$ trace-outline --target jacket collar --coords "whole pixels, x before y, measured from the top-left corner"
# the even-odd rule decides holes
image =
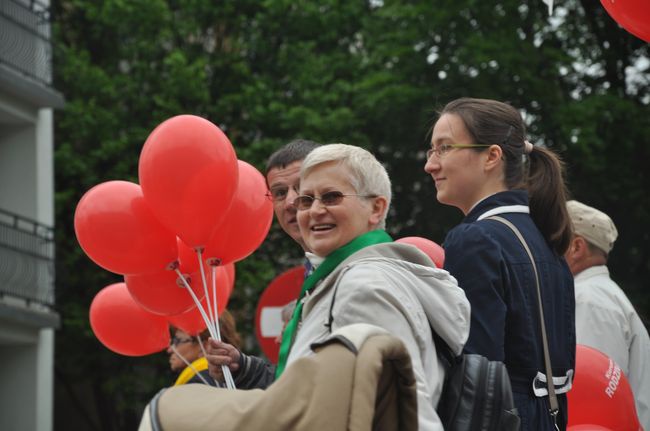
[[[574,278],[575,282],[586,280],[593,277],[604,275],[609,277],[609,271],[606,265],[597,265],[588,268],[584,270],[577,274]]]
[[[528,198],[528,192],[525,190],[511,190],[507,191],[499,192],[484,199],[476,204],[463,220],[463,223],[473,223],[484,213],[495,208],[503,206],[520,205],[528,206],[529,199]]]

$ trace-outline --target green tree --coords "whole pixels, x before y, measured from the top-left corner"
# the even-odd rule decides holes
[[[445,233],[462,218],[458,210],[437,204],[433,184],[423,170],[428,131],[437,109],[453,98],[470,95],[510,101],[526,114],[531,140],[559,151],[566,163],[570,187],[575,197],[609,212],[622,231],[611,259],[611,270],[646,316],[650,314],[650,295],[641,289],[650,274],[648,233],[642,228],[650,221],[647,168],[650,129],[648,45],[619,29],[597,2],[571,0],[558,6],[550,18],[543,2],[504,0],[489,3],[470,0],[408,1],[311,1],[103,0],[62,0],[54,3],[56,87],[66,95],[67,107],[56,115],[57,301],[63,320],[56,351],[56,428],[101,430],[134,429],[145,403],[161,387],[171,382],[164,355],[132,359],[112,354],[94,338],[87,319],[89,303],[100,288],[122,279],[95,266],[78,247],[73,230],[74,207],[84,192],[96,184],[113,179],[137,180],[138,155],[148,134],[159,122],[181,113],[199,114],[219,125],[231,139],[239,157],[263,169],[266,158],[275,148],[296,137],[361,145],[375,152],[386,164],[393,180],[395,198],[389,221],[389,231],[396,236],[419,235],[442,243]],[[258,295],[275,275],[300,261],[300,252],[275,225],[266,242],[252,256],[237,264],[237,284],[229,305],[252,352],[257,349],[251,330]]]

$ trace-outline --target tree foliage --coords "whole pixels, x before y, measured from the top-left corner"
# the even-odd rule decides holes
[[[509,101],[525,113],[531,140],[558,150],[565,160],[572,195],[611,214],[621,231],[609,267],[645,315],[650,314],[650,299],[643,287],[650,274],[649,233],[644,228],[650,221],[650,184],[644,164],[649,160],[650,113],[648,45],[621,30],[596,1],[564,1],[549,18],[545,4],[538,0],[482,2],[474,0],[385,1],[191,0],[62,0],[54,3],[56,87],[66,95],[67,106],[56,114],[57,301],[63,320],[56,351],[57,428],[99,430],[134,429],[145,401],[172,380],[163,354],[144,358],[121,358],[101,346],[88,327],[88,307],[97,290],[120,279],[90,263],[74,240],[73,211],[81,195],[92,186],[111,179],[137,180],[138,155],[149,132],[163,120],[183,112],[204,116],[219,125],[231,139],[239,157],[262,169],[270,152],[294,137],[361,145],[375,152],[387,166],[393,180],[395,197],[388,228],[396,236],[418,235],[442,242],[445,232],[462,218],[458,210],[437,204],[432,182],[423,171],[427,135],[437,108],[459,96],[486,97]],[[236,288],[230,306],[253,352],[252,319],[258,295],[273,277],[301,259],[298,249],[275,226],[260,250],[237,266]]]

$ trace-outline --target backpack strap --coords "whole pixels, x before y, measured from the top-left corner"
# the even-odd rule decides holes
[[[331,335],[332,331],[332,325],[334,320],[333,311],[335,303],[336,295],[340,283],[337,280],[332,296],[332,301],[331,299],[328,315],[328,322],[323,325],[328,328],[328,331]]]
[[[555,428],[559,431],[557,423],[557,415],[559,411],[559,406],[553,381],[552,369],[548,345],[547,335],[545,325],[539,276],[532,253],[523,236],[516,226],[506,219],[498,216],[485,217],[486,220],[494,220],[500,222],[510,228],[516,236],[524,248],[530,259],[535,276],[537,295],[538,308],[540,317],[540,327],[542,338],[546,376],[550,407],[549,412],[553,419]]]
[[[430,327],[432,335],[436,350],[437,355],[443,362],[446,369],[448,369],[458,360],[458,356],[455,355],[450,347],[434,329],[430,324]]]

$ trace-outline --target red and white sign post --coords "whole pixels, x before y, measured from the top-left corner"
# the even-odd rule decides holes
[[[257,306],[255,322],[256,335],[264,353],[271,362],[277,363],[279,349],[278,338],[281,334],[284,324],[282,320],[282,309],[290,302],[298,298],[304,279],[305,268],[302,266],[297,266],[286,271],[275,278],[264,291],[261,296]]]

